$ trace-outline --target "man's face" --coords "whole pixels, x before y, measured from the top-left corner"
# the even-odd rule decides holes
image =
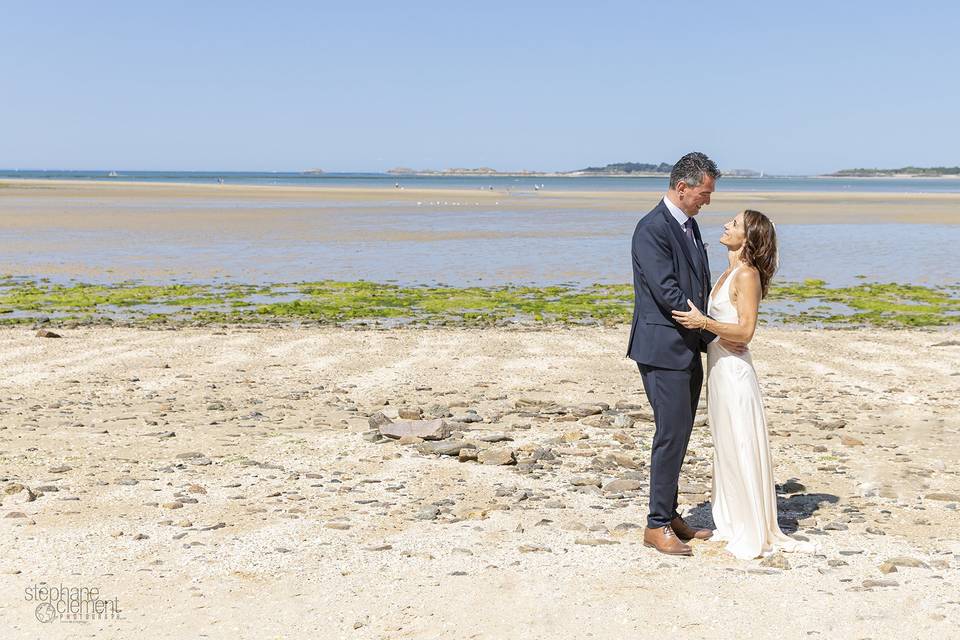
[[[715,188],[715,178],[705,175],[700,185],[693,187],[682,180],[678,182],[676,191],[680,202],[678,203],[681,209],[689,216],[696,216],[699,212],[701,207],[710,204],[711,196]]]

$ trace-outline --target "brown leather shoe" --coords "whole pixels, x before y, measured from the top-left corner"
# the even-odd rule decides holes
[[[678,516],[671,521],[671,526],[678,538],[686,542],[692,539],[705,540],[712,537],[712,530],[708,529],[700,529],[691,527],[684,521],[682,517]]]
[[[644,531],[644,545],[653,548],[662,553],[670,555],[678,555],[689,556],[693,555],[692,548],[679,540],[670,525],[654,528],[646,527]]]

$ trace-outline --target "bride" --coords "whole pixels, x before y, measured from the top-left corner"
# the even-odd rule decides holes
[[[712,539],[727,542],[726,549],[740,559],[749,559],[768,555],[776,551],[813,551],[815,547],[786,536],[778,526],[776,493],[761,392],[750,354],[745,347],[739,352],[724,341],[747,345],[754,335],[760,300],[765,296],[778,263],[777,239],[774,225],[763,213],[747,209],[724,225],[720,241],[728,250],[729,266],[719,279],[709,299],[706,317],[689,300],[690,312],[673,312],[674,318],[686,328],[707,330],[719,337],[707,346],[708,415],[714,444],[714,473],[712,493],[712,514],[716,528]]]

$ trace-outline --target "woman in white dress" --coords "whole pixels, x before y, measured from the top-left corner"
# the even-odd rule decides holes
[[[763,213],[747,209],[725,225],[719,242],[728,248],[729,266],[719,279],[708,301],[708,315],[703,315],[689,300],[690,312],[674,312],[675,319],[686,328],[707,330],[719,337],[707,347],[708,414],[714,445],[714,472],[712,494],[712,514],[716,528],[712,540],[727,542],[726,549],[738,558],[749,559],[768,555],[778,550],[795,551],[814,551],[815,547],[786,536],[779,527],[777,520],[777,499],[761,391],[749,351],[746,347],[739,353],[724,347],[724,341],[745,345],[751,341],[755,331],[760,300],[767,294],[770,281],[777,267],[777,240],[774,226]]]

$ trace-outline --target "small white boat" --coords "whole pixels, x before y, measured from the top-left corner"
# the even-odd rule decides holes
[[[118,173],[115,171],[111,171],[108,175],[108,177],[118,177]]]

